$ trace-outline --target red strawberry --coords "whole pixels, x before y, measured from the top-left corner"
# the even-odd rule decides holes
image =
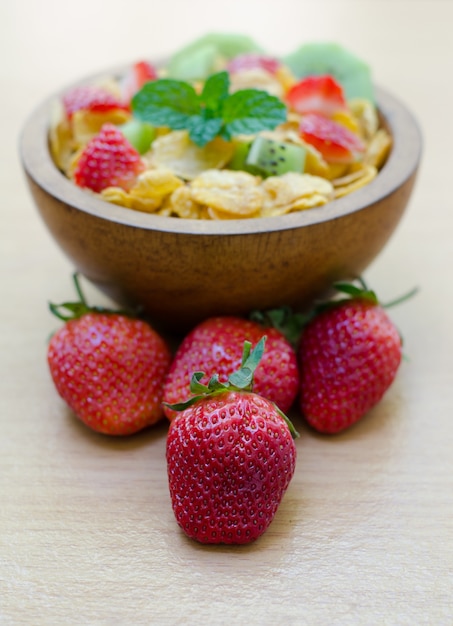
[[[232,376],[224,386],[213,376],[208,386],[200,385],[198,374],[193,377],[192,388],[198,395],[182,407],[175,407],[183,411],[171,423],[168,435],[166,452],[169,486],[172,505],[177,522],[189,537],[204,543],[244,544],[255,540],[264,533],[272,521],[295,471],[296,449],[292,436],[297,434],[289,422],[273,403],[250,391],[254,369],[263,349],[264,338],[249,355],[250,343],[245,342],[243,369]]]
[[[343,299],[321,311],[304,329],[299,348],[301,379],[300,408],[307,421],[318,431],[333,434],[350,427],[378,403],[395,378],[402,356],[402,344],[397,330],[373,292],[344,284],[336,286],[340,290],[350,294],[349,298]]]
[[[129,102],[135,93],[137,93],[144,84],[157,78],[157,70],[148,62],[143,60],[135,63],[131,66],[121,82],[121,89],[124,101]]]
[[[115,186],[128,190],[134,183],[138,175],[144,170],[145,166],[139,154],[116,126],[110,123],[105,123],[99,133],[90,140],[79,157],[74,172],[74,181],[78,186],[91,189],[97,193],[108,187]]]
[[[175,355],[165,383],[164,392],[164,402],[172,404],[186,400],[190,395],[190,375],[196,371],[203,371],[206,375],[205,381],[216,372],[222,382],[226,381],[229,375],[240,366],[244,339],[256,344],[265,333],[268,339],[264,356],[256,372],[254,386],[254,391],[274,402],[282,411],[287,412],[293,404],[298,390],[299,382],[297,356],[294,349],[280,331],[274,328],[266,328],[254,321],[231,316],[209,318],[197,326],[184,338]],[[170,420],[176,415],[167,407],[163,409]]]
[[[330,75],[323,76],[311,76],[304,78],[290,89],[286,97],[288,104],[292,110],[300,114],[317,113],[326,116],[330,116],[337,111],[345,109],[347,104],[342,86]]]
[[[65,94],[62,99],[66,114],[70,119],[77,110],[88,110],[94,112],[105,112],[117,109],[127,109],[128,107],[109,91],[99,86],[89,85],[75,87],[75,88]]]
[[[258,69],[262,69],[271,74],[276,74],[282,64],[275,58],[253,53],[246,53],[237,56],[228,62],[227,67],[227,71],[232,74],[247,70]]]
[[[338,123],[321,115],[311,113],[304,116],[300,123],[300,135],[306,142],[314,146],[322,155],[327,162],[336,163],[349,163],[353,162],[365,151],[366,147],[360,138],[350,130]]]
[[[170,363],[170,351],[164,341],[146,322],[123,315],[87,307],[75,275],[74,279],[82,302],[51,305],[51,311],[66,322],[53,336],[48,347],[48,363],[53,381],[59,394],[82,422],[95,431],[111,435],[129,435],[155,423],[163,417],[161,402],[164,379]]]

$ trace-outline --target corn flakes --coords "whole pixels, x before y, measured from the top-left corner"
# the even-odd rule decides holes
[[[220,169],[226,165],[233,155],[233,145],[219,137],[217,137],[205,146],[200,147],[191,142],[187,130],[170,132],[156,139],[152,145],[152,153],[149,159],[150,164],[157,167],[163,167],[171,169],[178,176],[186,180],[191,180],[206,170],[213,169]]]
[[[263,181],[262,187],[266,195],[262,213],[263,216],[280,215],[296,210],[301,210],[324,204],[333,199],[334,191],[332,184],[323,178],[307,174],[302,174],[290,172],[283,175],[270,177]]]
[[[240,171],[220,170],[212,169],[204,172],[192,181],[190,185],[192,198],[197,202],[218,211],[240,217],[250,217],[256,215],[262,208],[265,195],[260,185],[261,179],[246,172]]]

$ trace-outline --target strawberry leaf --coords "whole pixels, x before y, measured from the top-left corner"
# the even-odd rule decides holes
[[[199,382],[205,374],[204,372],[194,372],[191,379],[190,386],[190,390],[194,395],[198,394],[205,393],[209,392],[209,387]]]
[[[348,295],[352,298],[356,298],[365,299],[375,304],[378,304],[378,299],[374,291],[368,289],[364,286],[358,287],[351,283],[338,282],[334,284],[335,289],[340,292],[344,293]]]

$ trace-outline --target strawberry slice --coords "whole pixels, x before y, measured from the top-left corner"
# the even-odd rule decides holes
[[[341,85],[330,75],[322,76],[310,76],[303,79],[292,87],[289,91],[286,98],[287,102],[291,109],[300,114],[313,113],[318,113],[326,116],[330,116],[338,110],[344,110],[347,105],[343,89]]]
[[[264,70],[270,74],[275,75],[281,66],[281,62],[274,58],[262,55],[251,53],[246,54],[242,54],[235,57],[227,63],[227,71],[232,74],[247,70],[260,69]]]
[[[150,81],[157,79],[157,70],[148,62],[143,60],[135,63],[131,66],[121,82],[121,89],[124,101],[129,103],[131,99],[141,88],[145,84]]]
[[[74,172],[74,181],[78,186],[90,189],[98,193],[107,187],[114,186],[127,190],[132,187],[138,175],[144,170],[145,166],[139,154],[132,146],[120,130],[114,124],[106,123],[102,127],[99,133],[90,140],[82,152],[77,162]]]
[[[126,110],[129,108],[112,93],[103,87],[92,85],[85,85],[76,87],[65,94],[62,99],[64,108],[70,120],[75,112],[81,110],[88,110],[94,112],[107,112],[116,109]]]
[[[311,113],[302,118],[299,129],[302,139],[316,148],[322,155],[327,162],[334,163],[350,163],[356,161],[365,150],[365,145],[358,136],[340,124],[321,115]]]

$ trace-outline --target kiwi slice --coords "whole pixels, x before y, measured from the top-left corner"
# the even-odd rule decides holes
[[[245,160],[245,166],[255,168],[263,177],[281,175],[290,172],[303,172],[305,164],[306,151],[304,147],[299,145],[284,142],[280,142],[261,136],[257,136],[252,143]]]
[[[216,71],[219,58],[231,59],[240,54],[252,52],[262,52],[261,47],[246,35],[230,33],[209,33],[185,46],[172,56],[167,67],[169,77],[187,81],[204,79]]]
[[[311,75],[322,75],[327,74],[331,75],[342,85],[347,99],[358,98],[364,98],[374,103],[375,98],[370,68],[365,62],[339,44],[331,43],[316,42],[302,45],[298,49],[281,59],[299,79]]]
[[[233,154],[232,158],[228,165],[228,169],[235,170],[239,170],[246,171],[254,175],[261,175],[261,171],[256,167],[252,165],[249,165],[246,163],[250,148],[253,142],[253,139],[249,139],[245,140],[234,140],[235,150]]]

